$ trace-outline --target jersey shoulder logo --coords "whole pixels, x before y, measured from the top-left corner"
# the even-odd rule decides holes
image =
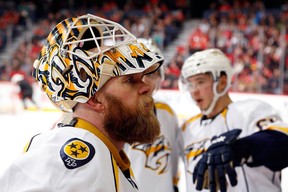
[[[86,164],[93,158],[95,154],[95,150],[93,146],[89,143],[80,139],[76,138],[71,138],[73,139],[69,139],[62,147],[60,151],[60,156],[66,168],[71,169],[77,168]]]
[[[172,148],[169,142],[164,136],[159,136],[154,143],[150,144],[135,144],[131,147],[135,150],[143,151],[146,157],[146,162],[145,167],[154,171],[157,171],[158,174],[162,174],[166,172],[169,168],[171,163],[170,164],[171,158],[171,152]]]
[[[195,161],[197,157],[207,150],[208,146],[212,145],[211,144],[211,138],[204,138],[203,140],[192,143],[189,145],[185,147],[185,152],[184,150],[186,165],[187,163],[187,172],[192,173],[193,173],[194,168],[195,164]]]

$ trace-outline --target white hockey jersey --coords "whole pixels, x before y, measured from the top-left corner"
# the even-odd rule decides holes
[[[195,186],[192,181],[192,174],[195,166],[200,157],[199,153],[207,148],[208,141],[214,136],[237,128],[243,130],[239,138],[247,136],[259,131],[260,130],[271,129],[280,131],[288,134],[288,126],[281,119],[277,111],[267,104],[261,101],[253,100],[247,100],[245,101],[240,101],[232,103],[225,109],[215,117],[212,119],[204,119],[201,113],[189,119],[183,124],[182,129],[183,143],[184,141],[186,175],[187,191],[196,191]],[[280,177],[280,172],[274,172],[264,166],[254,167],[249,167],[245,165],[236,168],[237,173],[238,183],[235,187],[230,186],[228,181],[227,192],[258,192],[262,191],[277,192],[281,192]]]
[[[26,191],[49,192],[131,192],[138,191],[130,167],[130,163],[123,150],[119,153],[115,146],[96,128],[92,125],[85,121],[79,119],[75,127],[68,126],[55,129],[49,131],[35,136],[27,147],[27,151],[14,162],[4,173],[0,178],[0,192],[22,192]]]
[[[140,192],[174,192],[173,186],[177,184],[178,180],[178,164],[179,152],[180,148],[177,141],[178,136],[180,136],[180,130],[177,118],[175,114],[171,108],[166,104],[159,102],[155,101],[155,105],[156,115],[160,124],[161,131],[160,135],[154,143],[150,144],[143,144],[126,145],[124,149],[131,162],[131,166],[134,173],[137,184]]]

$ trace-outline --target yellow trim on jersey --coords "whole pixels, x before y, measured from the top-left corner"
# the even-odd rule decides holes
[[[174,111],[172,109],[168,104],[162,103],[156,102],[158,103],[155,103],[156,110],[157,109],[161,109],[165,110],[171,114],[171,115],[175,115]]]
[[[195,157],[204,152],[206,150],[200,149],[196,150],[194,150],[188,153],[186,156],[187,159],[192,159],[190,158]]]
[[[123,150],[122,149],[119,153],[118,151],[114,144],[98,129],[94,126],[88,122],[81,119],[77,118],[78,121],[77,122],[74,127],[78,127],[86,130],[92,133],[96,136],[101,140],[102,140],[104,144],[108,147],[109,150],[112,154],[121,170],[123,171],[129,169],[130,165],[130,162],[127,156]]]
[[[221,114],[224,118],[225,119],[226,119],[227,111],[228,113],[228,108],[225,108],[221,113]]]
[[[23,153],[27,152],[29,149],[32,142],[35,137],[39,135],[40,134],[37,134],[33,136],[28,143],[24,146],[23,151]]]
[[[177,177],[174,176],[173,179],[173,184],[174,186],[178,186],[180,174],[180,172],[178,172],[177,175]]]
[[[145,152],[146,155],[153,154],[156,152],[158,152],[162,150],[166,150],[170,150],[172,149],[167,146],[164,146],[164,149],[163,148],[163,146],[155,145],[157,146],[152,146],[149,148],[150,149],[142,152]],[[142,149],[137,149],[136,147],[136,150],[141,150],[142,151]]]
[[[113,168],[115,176],[116,184],[115,188],[116,186],[116,192],[118,192],[119,186],[119,176],[118,178],[119,172],[117,168],[117,163],[114,158],[112,158]]]
[[[187,124],[188,124],[196,120],[201,117],[202,117],[202,116],[201,112],[200,114],[194,116],[190,118],[186,121],[185,122],[182,126],[181,129],[182,131],[186,131],[185,130],[187,126]]]
[[[30,141],[24,146],[23,153],[27,152],[30,145],[31,141]]]
[[[269,130],[274,130],[282,132],[288,135],[288,128],[286,127],[274,126],[270,126],[266,129]]]

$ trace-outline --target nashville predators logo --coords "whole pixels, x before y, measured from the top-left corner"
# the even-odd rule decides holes
[[[185,159],[187,163],[187,172],[192,173],[193,173],[194,168],[197,162],[197,160],[196,162],[197,157],[201,156],[202,153],[206,151],[207,148],[211,143],[209,138],[207,138],[203,140],[198,142],[193,143],[189,145],[185,148]]]
[[[95,153],[95,150],[93,146],[89,143],[85,141],[81,140],[77,138],[73,138],[73,139],[68,140],[62,147],[60,151],[60,155],[63,162],[67,169],[73,169],[81,166],[89,162],[93,157]]]
[[[171,159],[171,146],[170,144],[164,136],[161,136],[157,138],[157,139],[154,143],[150,144],[134,144],[132,148],[136,150],[139,150],[145,153],[146,157],[146,162],[145,167],[155,171],[157,171],[158,174],[162,174],[166,172],[169,168],[170,163]]]

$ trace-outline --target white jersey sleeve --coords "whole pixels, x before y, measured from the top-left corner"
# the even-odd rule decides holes
[[[28,151],[19,157],[4,173],[0,178],[0,192],[44,191],[48,192],[74,192],[78,191],[93,192],[97,191],[118,192],[137,191],[137,186],[133,180],[132,173],[128,171],[128,176],[121,170],[117,164],[117,157],[109,150],[110,146],[105,145],[102,140],[103,137],[97,137],[90,132],[80,128],[70,127],[63,127],[54,129],[36,136],[32,139],[28,147]]]
[[[242,135],[249,135],[258,131],[268,129],[272,129],[283,132],[283,133],[287,134],[288,132],[286,128],[287,124],[283,122],[283,121],[278,111],[269,104],[265,102],[257,100],[251,100],[240,101],[236,102],[229,106],[229,112],[227,115],[227,119],[228,127],[234,128],[241,127],[242,131]]]

